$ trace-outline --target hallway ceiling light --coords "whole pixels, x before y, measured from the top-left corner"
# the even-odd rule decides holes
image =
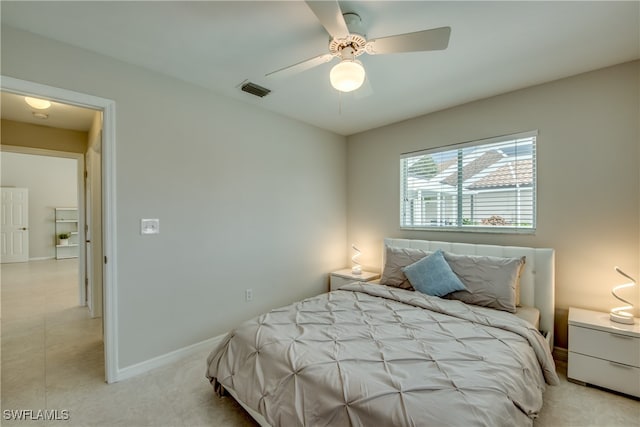
[[[30,97],[25,97],[25,102],[30,106],[33,108],[42,110],[43,109],[47,109],[51,107],[51,102],[47,100]]]

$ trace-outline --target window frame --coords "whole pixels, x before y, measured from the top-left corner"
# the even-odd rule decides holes
[[[400,189],[399,224],[401,230],[488,233],[511,234],[535,234],[537,227],[537,195],[538,191],[537,178],[537,158],[538,130],[523,132],[464,142],[404,153],[400,154]],[[457,156],[461,159],[463,149],[474,148],[513,141],[515,148],[516,140],[533,139],[530,158],[532,163],[531,170],[532,174],[531,193],[531,226],[505,226],[466,224],[463,214],[465,198],[470,195],[461,189],[462,185],[458,185],[458,191],[455,196],[456,213],[455,222],[448,225],[435,225],[421,224],[413,225],[404,223],[408,213],[406,204],[409,200],[406,196],[405,189],[407,185],[405,179],[407,175],[404,164],[405,160],[427,155],[442,154],[448,152],[452,157],[454,152],[458,151]],[[496,188],[495,192],[500,191],[508,191],[513,189],[502,189]],[[461,173],[459,169],[455,172],[460,177]]]

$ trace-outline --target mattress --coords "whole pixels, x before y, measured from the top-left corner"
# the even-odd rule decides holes
[[[558,379],[548,345],[534,326],[512,314],[380,285],[360,283],[345,285],[341,289],[274,310],[244,323],[230,333],[211,353],[207,362],[207,376],[218,393],[229,387],[244,405],[258,412],[271,426],[436,425],[458,426],[489,425],[495,426],[531,425],[541,408],[545,383],[556,384]]]

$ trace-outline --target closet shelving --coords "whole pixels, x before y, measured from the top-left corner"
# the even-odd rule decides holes
[[[77,258],[79,253],[78,226],[78,209],[70,207],[56,207],[55,210],[55,231],[56,253],[56,259],[60,259]],[[70,237],[67,244],[61,244],[58,236],[62,233],[69,233]]]

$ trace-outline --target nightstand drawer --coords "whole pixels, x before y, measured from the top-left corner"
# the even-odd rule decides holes
[[[570,352],[576,353],[616,362],[635,367],[640,367],[640,338],[624,335],[571,325],[569,325],[569,338]]]
[[[605,360],[587,356],[570,351],[568,357],[568,369],[567,376],[572,379],[599,386],[611,389],[634,396],[640,397],[640,368],[619,364]]]

